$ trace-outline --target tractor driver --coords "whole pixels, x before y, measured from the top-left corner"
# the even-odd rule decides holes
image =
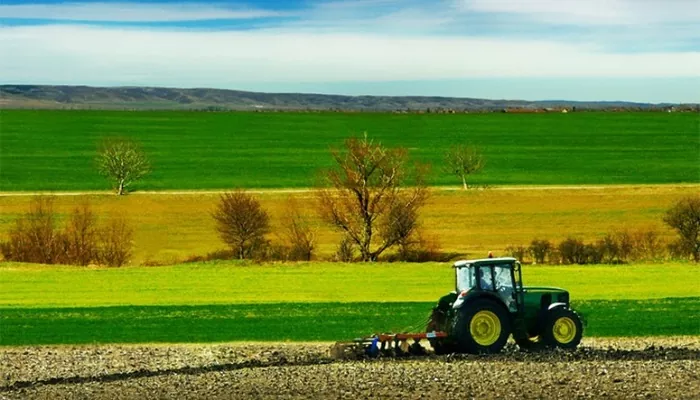
[[[493,290],[493,285],[491,277],[490,269],[486,268],[480,268],[479,271],[480,277],[480,281],[481,289],[484,290]]]

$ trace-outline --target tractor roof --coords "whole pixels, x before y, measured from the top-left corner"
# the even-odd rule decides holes
[[[509,257],[501,257],[499,258],[489,258],[469,260],[462,260],[455,262],[453,266],[454,268],[473,267],[479,266],[500,265],[506,263],[513,263],[517,261],[515,258]]]

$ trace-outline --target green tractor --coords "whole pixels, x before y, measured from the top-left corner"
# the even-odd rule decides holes
[[[454,264],[455,274],[455,290],[442,297],[434,308],[427,327],[427,337],[436,353],[441,354],[456,352],[477,354],[501,352],[511,334],[521,349],[553,348],[576,349],[582,338],[582,323],[577,313],[570,307],[569,294],[566,290],[546,287],[523,287],[521,265],[515,258],[488,258],[460,261]],[[443,334],[434,335],[435,331]]]

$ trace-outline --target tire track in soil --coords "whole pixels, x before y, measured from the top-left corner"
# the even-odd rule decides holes
[[[329,364],[333,361],[329,359],[325,360],[310,360],[293,362],[289,362],[283,357],[278,360],[270,362],[266,362],[258,360],[253,360],[236,363],[218,364],[196,367],[186,367],[170,369],[156,370],[150,370],[144,369],[128,372],[123,372],[94,376],[84,376],[58,377],[33,381],[17,381],[10,385],[6,386],[0,386],[0,393],[17,391],[23,389],[30,389],[39,386],[94,383],[107,383],[142,378],[156,377],[176,375],[199,375],[214,372],[225,372],[243,369],[262,368],[278,366],[299,366]]]

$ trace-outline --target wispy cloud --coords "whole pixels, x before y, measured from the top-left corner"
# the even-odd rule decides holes
[[[104,3],[94,2],[90,3],[27,4],[0,5],[0,18],[17,19],[41,19],[58,21],[131,22],[155,22],[230,19],[251,19],[290,16],[289,12],[261,9],[239,6],[230,8],[219,5],[210,5],[192,2],[188,3]]]
[[[638,25],[666,23],[693,22],[697,24],[700,19],[700,2],[693,0],[532,0],[526,1],[504,0],[457,0],[456,5],[464,11],[473,11],[489,13],[499,13],[521,15],[534,20],[563,25],[569,24],[582,25]]]
[[[0,53],[12,55],[0,59],[0,68],[6,81],[24,81],[37,76],[62,77],[74,83],[79,79],[111,77],[123,84],[150,82],[171,85],[186,82],[196,85],[218,86],[248,81],[296,81],[300,82],[367,81],[488,77],[631,77],[696,76],[700,66],[700,53],[642,54],[609,54],[592,48],[545,41],[520,41],[450,37],[407,38],[357,34],[324,34],[290,33],[284,35],[263,31],[239,32],[183,32],[65,26],[7,28],[0,31]]]
[[[267,2],[263,4],[171,2],[156,3],[152,3],[73,2],[69,3],[0,5],[0,75],[5,82],[110,85],[157,85],[187,87],[266,88],[309,83],[341,84],[345,82],[436,81],[467,79],[533,79],[558,77],[567,79],[660,78],[697,80],[700,69],[700,4],[695,0],[531,0],[360,0],[283,3]]]

